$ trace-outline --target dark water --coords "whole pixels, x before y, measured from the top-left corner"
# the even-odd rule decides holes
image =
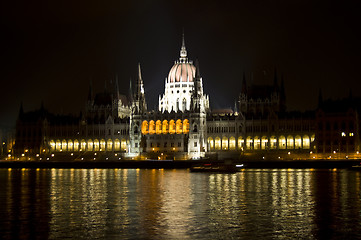
[[[0,169],[0,238],[7,239],[142,239],[263,239],[361,239],[361,172],[345,170],[294,170],[290,169],[280,170],[270,170],[266,169],[248,170],[234,174],[191,173],[187,170],[175,170],[73,169]]]

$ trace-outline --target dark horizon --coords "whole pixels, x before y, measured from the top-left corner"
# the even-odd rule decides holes
[[[131,1],[112,1],[99,6],[97,2],[74,2],[48,3],[39,1],[25,2],[19,4],[10,2],[2,4],[1,12],[3,36],[1,40],[3,61],[1,75],[1,87],[0,129],[14,127],[21,101],[25,111],[39,110],[42,100],[45,107],[54,113],[77,114],[85,108],[90,80],[96,93],[103,91],[105,82],[118,76],[121,93],[127,94],[130,78],[135,79],[138,61],[141,63],[148,107],[152,109],[158,102],[158,95],[164,92],[164,81],[175,60],[178,59],[183,28],[189,58],[193,60],[199,59],[205,93],[210,95],[211,108],[233,108],[235,100],[240,92],[243,73],[247,74],[249,83],[251,73],[256,84],[272,84],[276,67],[279,79],[284,78],[288,110],[311,110],[316,108],[320,88],[325,99],[347,97],[351,88],[354,96],[360,96],[358,90],[361,86],[359,79],[358,66],[361,62],[361,52],[359,31],[361,19],[357,1],[348,1],[337,4],[326,1],[317,2],[309,1],[285,2],[281,1],[263,2],[244,1],[228,3],[179,1],[175,2],[163,1],[135,3]]]

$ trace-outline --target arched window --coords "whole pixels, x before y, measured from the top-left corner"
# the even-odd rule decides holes
[[[276,149],[277,147],[277,138],[275,136],[271,136],[270,141],[270,148],[272,149]]]
[[[94,151],[99,151],[99,140],[95,139],[93,143],[94,145]]]
[[[83,151],[86,151],[86,147],[87,145],[85,140],[83,138],[81,141],[80,147],[82,148],[79,150]]]
[[[195,132],[199,131],[197,129],[197,127],[196,123],[193,127],[193,132],[197,133]]]
[[[179,109],[180,111],[179,104],[179,98],[177,98],[176,103],[176,111],[175,109],[176,113]]]
[[[114,142],[114,151],[120,151],[120,143],[119,139],[115,139]]]
[[[169,132],[170,134],[174,134],[175,132],[175,121],[174,120],[170,120],[169,125]]]
[[[183,133],[188,133],[189,131],[189,123],[188,119],[184,119],[183,122]]]
[[[127,143],[125,139],[122,139],[121,142],[121,151],[126,151],[126,149]]]
[[[155,134],[155,123],[152,119],[149,123],[149,134]]]
[[[187,103],[185,98],[183,98],[182,109],[183,107],[183,112],[187,111],[186,110],[186,105]]]
[[[303,149],[310,149],[310,139],[308,135],[304,135],[303,138]]]
[[[295,145],[295,149],[299,149],[302,148],[302,141],[301,136],[297,135],[295,138],[295,143],[294,141]]]
[[[248,136],[246,140],[246,148],[249,149],[253,149],[253,141],[252,137]]]
[[[138,126],[134,126],[134,134],[138,134]]]
[[[229,142],[229,150],[235,150],[236,148],[236,142],[234,137],[232,137],[234,136],[230,137]]]
[[[68,142],[68,151],[73,151],[73,146],[74,148],[72,140],[69,139]]]
[[[106,143],[104,139],[101,139],[100,142],[100,151],[105,151],[106,149]]]
[[[215,150],[221,150],[221,139],[218,137],[216,137],[215,140]]]
[[[214,142],[212,137],[209,137],[208,140],[208,145],[210,150],[213,150],[214,148]]]
[[[279,138],[279,149],[286,149],[286,140],[284,136],[282,134]]]
[[[168,132],[168,121],[166,120],[164,120],[162,126],[162,130],[163,134],[167,134]]]
[[[56,145],[53,139],[52,141],[51,139],[50,144],[50,149],[51,151],[55,151],[56,147]]]
[[[288,137],[287,135],[287,149],[293,149],[294,147],[294,141],[293,136],[289,135]]]
[[[262,136],[261,141],[261,149],[264,150],[268,148],[268,138],[266,136]]]
[[[179,118],[176,122],[176,132],[177,134],[181,134],[182,132],[182,122]]]
[[[79,151],[79,142],[76,138],[74,141],[74,151]]]
[[[93,142],[90,138],[87,143],[87,150],[89,151],[93,151]]]
[[[254,149],[259,150],[260,148],[260,138],[257,136],[255,136],[254,139]]]
[[[148,133],[148,122],[147,121],[143,121],[142,124],[141,130],[143,135],[149,134]]]
[[[161,134],[162,132],[162,124],[160,120],[157,120],[156,123],[156,134]]]
[[[61,147],[62,151],[66,151],[67,149],[67,143],[65,139],[61,141],[63,142],[62,143]]]
[[[244,146],[244,140],[242,136],[241,135],[238,139],[238,150],[243,150]]]
[[[112,151],[113,149],[113,143],[111,139],[108,139],[107,142],[107,151]]]
[[[227,137],[223,137],[222,140],[222,150],[228,150],[228,138]]]

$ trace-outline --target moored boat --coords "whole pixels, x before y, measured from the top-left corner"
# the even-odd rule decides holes
[[[238,164],[230,163],[224,162],[226,163],[212,162],[208,162],[206,163],[201,163],[195,164],[190,168],[191,172],[207,172],[226,173],[234,173],[240,171],[240,170],[243,166],[243,164]]]

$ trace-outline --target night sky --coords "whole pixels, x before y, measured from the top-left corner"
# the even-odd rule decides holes
[[[8,1],[0,2],[1,20],[1,55],[0,128],[14,127],[21,101],[25,111],[38,109],[43,101],[46,108],[55,113],[77,114],[84,109],[91,80],[95,92],[102,92],[106,83],[118,76],[121,93],[128,94],[129,78],[136,79],[137,63],[141,63],[148,107],[155,108],[158,102],[158,95],[164,93],[164,82],[174,61],[178,59],[183,28],[189,58],[194,60],[198,57],[205,93],[210,95],[211,108],[225,108],[234,106],[234,102],[240,91],[243,72],[248,76],[252,75],[255,84],[272,83],[275,67],[280,77],[284,76],[288,110],[303,110],[315,109],[320,87],[325,98],[339,98],[347,96],[351,88],[354,96],[360,96],[361,82],[359,71],[361,62],[361,18],[359,1],[337,1],[279,0],[267,1],[255,0],[223,1],[83,1]]]

